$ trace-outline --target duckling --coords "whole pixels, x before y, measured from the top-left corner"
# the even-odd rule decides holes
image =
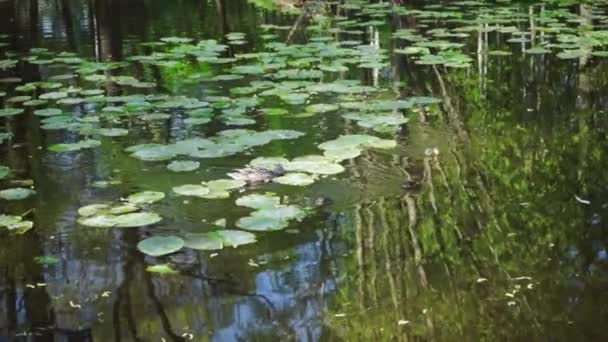
[[[271,181],[274,178],[284,175],[286,172],[279,164],[270,169],[259,167],[247,167],[242,169],[238,169],[232,173],[228,173],[228,176],[236,180],[241,180],[247,182],[248,184],[263,183]]]

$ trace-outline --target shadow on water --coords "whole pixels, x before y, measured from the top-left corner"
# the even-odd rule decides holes
[[[4,120],[15,136],[2,151],[2,161],[22,177],[35,180],[37,199],[3,206],[6,211],[25,212],[34,207],[35,229],[22,236],[3,235],[0,245],[0,340],[114,341],[185,340],[245,341],[288,340],[395,340],[400,341],[473,340],[601,340],[604,336],[608,284],[605,217],[608,209],[606,180],[606,61],[563,61],[551,55],[526,56],[515,48],[515,54],[495,59],[480,53],[472,68],[455,71],[436,66],[422,68],[403,55],[394,54],[386,76],[374,71],[356,71],[352,74],[370,86],[389,82],[396,96],[435,94],[443,104],[416,110],[399,135],[399,147],[395,153],[367,152],[347,162],[348,176],[287,195],[298,198],[329,197],[334,201],[289,233],[270,233],[256,244],[223,251],[217,255],[187,250],[161,258],[146,257],[133,246],[151,234],[144,229],[104,230],[76,228],[77,209],[84,205],[126,195],[138,189],[170,190],[175,176],[133,162],[120,144],[105,145],[97,152],[65,155],[48,153],[40,146],[79,138],[74,133],[41,131],[35,118]],[[0,33],[10,33],[12,48],[23,52],[35,47],[74,51],[97,61],[116,61],[148,51],[139,44],[171,35],[223,40],[226,33],[240,31],[253,38],[235,52],[254,50],[261,46],[261,23],[293,24],[294,16],[256,9],[245,1],[58,1],[0,1]],[[225,203],[209,204],[174,202],[159,208],[167,218],[166,231],[200,228],[204,213],[223,214]],[[160,89],[176,92],[186,89],[195,94],[210,92],[206,85],[190,88],[182,86],[183,74],[154,67],[134,71],[156,81]],[[392,16],[386,26],[361,39],[393,50],[402,47],[384,33],[421,25],[415,16]],[[353,123],[326,116],[306,130],[327,140],[360,129]],[[185,133],[178,119],[140,133],[154,142],[171,142]],[[479,31],[466,40],[468,49],[506,48],[500,33]],[[249,160],[245,156],[209,165],[206,175],[218,175]],[[20,67],[15,75],[29,82],[45,79],[44,70],[32,64]],[[179,275],[157,275],[145,270],[160,261],[175,264]],[[270,148],[292,156],[311,152],[306,146],[275,144]],[[92,181],[120,176],[124,183],[114,189],[91,188]],[[34,256],[57,255],[58,263],[45,266],[34,262]],[[270,119],[263,126],[280,128],[289,124]],[[107,86],[107,94],[122,95],[121,88]],[[585,6],[571,9],[584,15]],[[308,37],[303,33],[293,37],[297,41]],[[185,74],[205,71],[188,69]]]

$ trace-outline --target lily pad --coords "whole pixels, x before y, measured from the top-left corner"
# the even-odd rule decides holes
[[[307,186],[312,184],[315,182],[315,178],[309,174],[293,172],[294,173],[288,173],[280,177],[274,178],[273,182],[286,185],[301,186]]]
[[[178,237],[174,236],[156,236],[144,240],[138,243],[137,246],[138,250],[143,253],[148,255],[157,257],[173,253],[179,250],[184,247],[184,240]]]
[[[210,181],[206,183],[207,187],[212,190],[231,190],[241,188],[245,186],[246,182],[241,180],[229,179],[220,179],[216,180]]]
[[[139,205],[146,204],[150,204],[162,200],[165,196],[164,192],[150,191],[144,191],[135,193],[127,197],[127,201],[133,204]]]
[[[34,190],[26,188],[12,188],[8,189],[2,190],[0,192],[0,198],[6,200],[12,201],[13,200],[22,200],[27,198],[36,194]]]
[[[0,117],[6,117],[18,115],[23,113],[24,111],[24,109],[20,108],[6,108],[4,109],[0,109]]]
[[[214,232],[208,233],[197,233],[187,234],[184,239],[185,245],[186,247],[199,250],[220,250],[224,247],[223,240],[221,236]]]
[[[186,161],[173,161],[167,165],[167,169],[174,172],[190,172],[195,170],[199,168],[200,166],[200,162],[196,161],[190,161],[184,160]]]
[[[144,226],[151,225],[157,223],[162,220],[161,216],[155,213],[145,212],[139,213],[133,213],[121,215],[115,217],[116,227],[125,228],[139,227]]]
[[[203,197],[203,198],[211,192],[209,188],[205,186],[201,185],[193,184],[185,184],[187,185],[176,186],[178,187],[173,187],[173,192],[174,192],[179,195],[186,196],[188,196]]]
[[[237,205],[255,209],[272,208],[277,207],[280,203],[280,198],[277,196],[269,195],[252,194],[241,197],[235,201]]]

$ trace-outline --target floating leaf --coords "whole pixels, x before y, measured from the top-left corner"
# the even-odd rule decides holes
[[[54,152],[67,152],[78,151],[82,149],[87,149],[96,147],[101,146],[101,142],[97,140],[89,139],[90,140],[85,140],[75,143],[61,144],[57,144],[49,146],[48,150]]]
[[[196,161],[173,161],[167,165],[167,169],[174,172],[190,172],[195,170],[199,168],[200,166],[200,162]]]
[[[150,191],[144,191],[135,193],[127,197],[127,201],[133,204],[139,205],[144,204],[150,204],[162,200],[165,196],[164,192]]]
[[[272,208],[280,205],[280,198],[276,196],[255,194],[251,194],[241,197],[235,201],[237,205],[251,208],[256,209],[268,208]]]
[[[10,177],[11,173],[11,169],[10,168],[6,166],[0,165],[0,180],[2,180]]]
[[[297,186],[305,186],[313,184],[315,181],[314,177],[304,173],[298,173],[294,172],[292,173],[288,173],[282,176],[274,178],[273,182],[281,184]]]
[[[206,185],[209,189],[216,190],[231,190],[241,188],[245,186],[246,182],[241,180],[229,179],[217,179],[219,180],[215,180],[207,182]]]
[[[187,185],[176,186],[178,187],[173,187],[173,192],[174,192],[179,195],[186,196],[204,197],[210,193],[210,189],[208,187],[200,185],[194,184],[185,184]]]
[[[219,250],[223,248],[223,240],[221,236],[214,232],[208,233],[197,233],[187,234],[184,239],[185,245],[186,247],[199,250]]]
[[[27,198],[36,194],[34,190],[26,188],[12,188],[8,189],[2,190],[0,192],[0,198],[6,200],[22,200]]]
[[[0,109],[0,117],[6,117],[18,115],[23,113],[24,111],[24,109],[20,108],[3,108],[5,109]]]
[[[301,220],[306,214],[305,212],[296,206],[279,206],[271,208],[264,208],[253,212],[250,216],[239,219],[236,224],[240,228],[253,231],[267,231],[280,230],[286,228],[291,220]]]
[[[143,212],[139,213],[133,213],[121,215],[115,217],[116,227],[127,228],[137,227],[151,225],[157,223],[162,220],[162,217],[155,213]]]
[[[143,253],[149,255],[157,257],[173,253],[179,250],[184,247],[184,240],[178,237],[174,236],[156,236],[144,240],[139,242],[137,245],[138,250]]]
[[[10,225],[15,224],[22,221],[22,217],[21,216],[11,215],[7,215],[4,214],[0,215],[0,226],[5,227],[9,226]]]

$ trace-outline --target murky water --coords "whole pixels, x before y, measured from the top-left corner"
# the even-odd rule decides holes
[[[606,118],[608,67],[603,57],[586,55],[564,60],[553,53],[523,53],[527,42],[511,41],[513,29],[494,30],[495,22],[475,23],[473,19],[510,9],[508,15],[519,20],[503,23],[545,40],[554,33],[538,28],[569,26],[578,32],[604,29],[607,21],[602,7],[575,5],[559,8],[555,3],[481,6],[473,2],[439,6],[399,5],[409,13],[384,12],[362,13],[356,8],[317,5],[310,11],[353,18],[365,24],[351,28],[362,32],[335,33],[340,21],[331,22],[320,32],[304,28],[315,24],[294,15],[258,8],[243,0],[119,1],[0,1],[0,52],[15,51],[26,57],[31,48],[46,48],[55,55],[66,51],[97,62],[122,61],[134,56],[148,55],[156,48],[145,43],[173,36],[226,41],[226,33],[245,32],[244,44],[230,44],[229,56],[268,49],[267,24],[278,25],[278,41],[305,44],[320,36],[386,49],[387,59],[380,65],[324,74],[321,82],[349,79],[380,89],[379,98],[390,100],[419,96],[436,96],[442,103],[405,110],[409,122],[392,131],[374,130],[342,117],[348,109],[314,115],[252,115],[256,122],[244,127],[257,130],[288,129],[306,133],[297,139],[278,140],[225,157],[200,159],[201,166],[194,172],[176,173],[166,170],[166,162],[143,162],[132,157],[124,148],[143,143],[169,144],[186,139],[211,136],[232,126],[218,119],[204,125],[186,125],[184,111],[169,111],[170,118],[148,122],[114,121],[115,127],[129,128],[128,136],[99,138],[102,146],[59,154],[47,149],[54,144],[78,142],[83,132],[41,129],[41,119],[31,113],[0,118],[5,132],[13,133],[1,146],[1,164],[10,167],[13,177],[2,181],[2,189],[33,184],[36,194],[22,201],[1,201],[2,212],[32,220],[35,227],[20,235],[0,230],[0,341],[129,341],[406,340],[605,340],[608,302],[607,228],[603,217],[608,214]],[[398,141],[397,148],[364,150],[360,156],[340,162],[346,170],[304,187],[267,183],[236,191],[224,199],[185,198],[174,193],[172,187],[216,179],[262,155],[290,158],[319,153],[317,145],[345,134],[368,134]],[[185,248],[164,257],[145,256],[135,246],[149,236],[214,231],[216,219],[225,219],[229,229],[252,210],[234,204],[241,195],[274,192],[287,202],[312,209],[306,218],[281,231],[256,233],[258,242],[211,252]],[[130,64],[126,68],[103,72],[112,76],[127,75],[155,84],[154,89],[139,90],[108,83],[100,87],[107,96],[162,93],[204,99],[213,96],[233,96],[231,88],[248,86],[251,76],[230,82],[206,80],[222,73],[222,66],[179,61],[178,65],[167,66]],[[86,227],[78,223],[78,209],[89,204],[115,201],[141,190],[165,192],[166,197],[150,207],[164,219],[158,224],[132,229]],[[426,31],[444,28],[463,34],[440,39],[463,43],[462,52],[471,58],[466,69],[416,64],[413,55],[393,52],[411,44],[393,36],[398,30]],[[71,66],[24,62],[0,72],[4,107],[16,93],[15,86],[75,72]],[[285,108],[292,114],[304,112],[306,104],[349,102],[347,97],[329,92],[313,95],[305,105],[287,105],[273,97],[265,97],[259,108]],[[66,106],[80,118],[102,111],[92,104]],[[179,273],[163,275],[145,270],[157,264],[169,264]],[[425,16],[414,9],[447,14]],[[18,83],[7,82],[7,76],[23,79]],[[69,85],[82,86],[87,82],[71,80]],[[506,55],[487,53],[496,50],[511,52]],[[475,25],[475,30],[452,30]],[[98,181],[113,181],[101,188]]]

